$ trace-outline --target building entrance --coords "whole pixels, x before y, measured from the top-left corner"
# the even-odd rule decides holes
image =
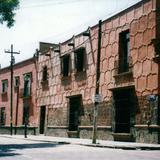
[[[41,106],[40,111],[40,125],[39,132],[40,134],[44,134],[45,126],[45,118],[46,110],[46,106]]]

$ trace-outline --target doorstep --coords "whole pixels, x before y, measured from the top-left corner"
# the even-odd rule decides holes
[[[134,142],[134,139],[132,134],[128,133],[112,133],[113,137],[114,137],[114,141],[118,141],[129,142]]]
[[[79,138],[79,132],[77,131],[67,131],[68,137],[71,138]]]

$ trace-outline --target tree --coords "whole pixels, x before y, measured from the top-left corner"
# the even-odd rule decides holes
[[[12,27],[15,21],[14,18],[15,14],[14,11],[18,8],[19,4],[19,0],[0,0],[0,23],[3,24],[3,22],[6,22],[8,27],[10,27],[8,28]]]

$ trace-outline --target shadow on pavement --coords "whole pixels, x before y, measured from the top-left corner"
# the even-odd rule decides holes
[[[16,156],[20,154],[16,153],[10,153],[0,152],[0,158],[3,157],[12,156]]]
[[[54,147],[58,147],[64,145],[64,144],[48,143],[36,143],[32,144],[0,144],[0,158],[2,157],[11,156],[21,155],[17,153],[13,153],[18,149],[18,150],[23,149],[42,148]]]

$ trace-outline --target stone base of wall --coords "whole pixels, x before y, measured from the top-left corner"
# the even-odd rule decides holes
[[[111,128],[110,126],[98,126],[97,129],[97,139],[106,140],[113,140],[113,138]],[[93,133],[92,129],[93,130],[92,126],[80,126],[79,129],[80,138],[83,138],[92,139]]]
[[[80,129],[79,134],[80,134],[80,138],[88,139],[92,139],[92,129],[86,128],[88,129]]]
[[[92,139],[92,126],[79,126],[79,130],[77,131],[68,131],[68,127],[66,126],[48,126],[46,130],[45,135],[49,136],[62,137],[79,138]],[[97,129],[97,139],[106,140],[113,140],[113,138],[111,128],[110,126],[98,126]]]
[[[152,125],[150,126],[145,125],[141,126],[137,125],[135,129],[135,136],[134,134],[136,142],[143,143],[149,143],[154,144],[152,143],[159,144],[160,144],[160,126],[157,125],[153,126]]]
[[[154,127],[152,126],[148,127],[143,126],[139,127],[132,128],[132,131],[134,130],[134,132],[132,132],[132,136],[133,136],[132,139],[127,140],[129,141],[134,141],[140,143],[153,143],[157,144],[160,143],[160,127]],[[79,126],[79,130],[80,131],[76,132],[76,137],[75,134],[73,134],[71,136],[71,132],[69,132],[67,127],[48,127],[47,126],[46,135],[51,136],[60,137],[64,137],[79,138],[92,139],[92,126]],[[104,140],[116,140],[110,126],[98,126],[97,129],[97,139]],[[122,137],[121,141],[126,141],[126,139],[123,139],[124,135],[123,133],[123,137],[121,136]],[[77,134],[78,132],[78,136]],[[118,136],[120,136],[119,134]]]
[[[65,127],[57,126],[59,127],[55,126],[51,127],[53,126],[48,126],[46,129],[45,135],[49,136],[60,137],[68,137],[67,130],[68,132],[68,127],[64,126]]]
[[[13,135],[17,134],[18,135],[23,135],[24,133],[25,127],[24,126],[20,126],[18,127],[13,127]],[[27,135],[37,135],[38,133],[38,127],[34,127],[28,126],[27,129]],[[10,127],[8,126],[2,126],[4,127],[0,127],[0,134],[10,134]]]

